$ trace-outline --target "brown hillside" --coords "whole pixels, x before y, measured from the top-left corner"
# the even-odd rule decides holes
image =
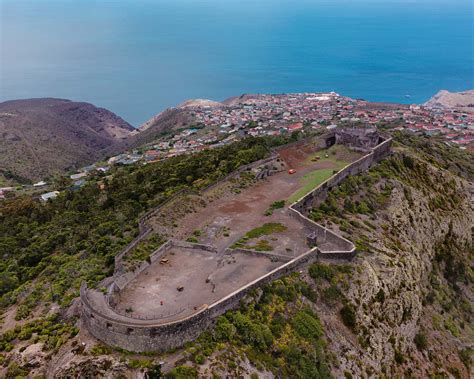
[[[129,135],[134,128],[122,119],[108,110],[96,107],[91,104],[59,99],[46,98],[42,99],[15,100],[0,103],[0,169],[4,176],[18,180],[22,178],[32,180],[40,179],[57,172],[76,168],[95,161],[101,158],[104,150],[116,144]]]

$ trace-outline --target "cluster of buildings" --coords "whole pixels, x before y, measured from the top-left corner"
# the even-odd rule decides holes
[[[408,105],[381,103],[370,103],[364,100],[355,100],[332,92],[271,95],[247,95],[226,105],[216,106],[196,106],[187,108],[194,120],[196,127],[185,130],[155,145],[144,153],[144,161],[152,161],[180,154],[192,152],[229,143],[246,136],[280,135],[298,130],[313,129],[333,129],[344,123],[378,127],[387,125],[393,129],[404,129],[414,133],[431,136],[438,135],[444,138],[448,144],[465,149],[474,150],[474,112],[468,113],[453,109],[427,107],[419,105]],[[200,133],[202,127],[208,134]]]
[[[144,150],[121,154],[108,160],[108,164],[133,164],[139,162],[153,162],[178,155],[226,145],[246,136],[277,136],[300,130],[316,129],[329,130],[337,128],[341,124],[357,124],[375,127],[388,125],[393,129],[407,130],[414,133],[431,136],[440,135],[450,145],[474,151],[474,113],[466,113],[454,109],[434,108],[417,105],[407,105],[383,103],[371,103],[364,100],[357,100],[332,93],[311,93],[268,95],[246,95],[226,105],[199,105],[186,108],[194,120],[193,126],[173,135],[163,138]]]
[[[378,125],[379,126],[384,123],[391,123],[393,129],[404,130],[417,134],[429,136],[438,136],[444,139],[446,143],[452,146],[474,151],[474,111],[469,113],[454,109],[428,107],[417,105],[404,106],[392,109],[363,109],[363,107],[356,110],[354,116],[366,124]]]

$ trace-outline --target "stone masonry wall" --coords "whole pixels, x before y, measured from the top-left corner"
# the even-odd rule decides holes
[[[315,248],[285,264],[256,280],[239,289],[212,305],[186,318],[169,323],[161,323],[151,320],[147,323],[141,322],[131,319],[125,322],[118,319],[106,316],[106,312],[102,312],[92,306],[88,298],[88,290],[85,284],[81,287],[82,311],[82,320],[85,327],[98,339],[112,346],[119,346],[124,349],[135,352],[164,351],[181,346],[186,342],[196,338],[201,332],[211,325],[213,320],[227,311],[238,306],[241,299],[251,291],[282,276],[284,276],[317,259],[317,249]]]

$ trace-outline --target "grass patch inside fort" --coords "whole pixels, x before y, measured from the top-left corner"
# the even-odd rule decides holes
[[[252,250],[259,251],[272,251],[273,248],[269,241],[265,239],[260,239],[253,244],[251,240],[257,239],[261,237],[283,232],[287,230],[287,227],[280,223],[265,223],[265,224],[250,231],[245,234],[245,236],[231,246],[231,248],[239,248]]]
[[[284,208],[285,204],[285,200],[279,200],[281,201],[277,201],[271,204],[269,208],[264,212],[265,216],[269,216],[272,215],[275,210]]]
[[[319,169],[321,170],[316,170],[304,176],[301,180],[302,187],[292,195],[289,199],[289,203],[293,203],[315,188],[333,175],[335,169]]]
[[[309,192],[314,189],[348,164],[360,157],[359,153],[350,150],[346,147],[341,145],[336,145],[326,150],[320,151],[308,157],[307,162],[315,162],[314,164],[318,166],[318,168],[303,176],[300,180],[301,186],[298,190],[294,192],[288,200],[289,203],[294,203]]]

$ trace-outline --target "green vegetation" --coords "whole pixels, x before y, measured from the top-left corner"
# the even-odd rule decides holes
[[[353,268],[349,265],[333,265],[321,263],[317,263],[310,266],[309,270],[309,274],[313,279],[318,281],[323,280],[330,282],[337,281],[341,276],[349,275]]]
[[[246,237],[250,239],[255,238],[257,238],[266,235],[270,235],[276,233],[282,232],[286,230],[286,227],[280,223],[267,223],[259,227],[258,227],[246,233]]]
[[[348,287],[348,278],[350,278],[352,274],[352,267],[349,265],[332,265],[321,263],[313,263],[310,267],[308,272],[311,278],[315,280],[316,283],[321,290],[321,299],[327,304],[333,307],[341,304],[343,305],[340,311],[341,318],[344,324],[350,329],[354,331],[356,330],[357,322],[356,310],[352,304],[348,302],[343,291]]]
[[[228,312],[217,319],[216,325],[211,332],[204,332],[192,346],[189,350],[191,352],[190,361],[196,361],[194,357],[202,354],[206,357],[216,353],[218,361],[226,365],[230,376],[237,376],[238,357],[245,355],[256,368],[270,371],[281,378],[330,378],[331,374],[327,362],[328,358],[325,352],[326,343],[323,338],[323,329],[318,317],[309,307],[304,306],[302,300],[304,296],[314,301],[316,296],[307,283],[300,279],[300,275],[295,273],[288,277],[276,281],[264,287],[259,300],[241,306],[239,310]]]
[[[164,376],[167,379],[197,379],[198,377],[198,373],[196,369],[197,368],[186,366],[179,366],[174,368]]]
[[[258,241],[253,245],[249,244],[249,241],[266,235],[271,235],[271,234],[284,232],[287,228],[283,224],[279,223],[265,223],[265,224],[252,230],[247,232],[245,236],[231,246],[231,248],[237,248],[248,249],[258,251],[269,251],[274,250],[270,243],[266,240],[262,239]]]
[[[356,314],[354,309],[352,305],[348,304],[345,304],[341,310],[340,313],[344,324],[349,328],[353,330],[355,330],[356,326]]]
[[[307,174],[303,177],[301,181],[303,186],[293,194],[292,194],[288,200],[289,203],[293,203],[331,177],[334,173],[333,174],[334,169],[319,169],[311,172]]]
[[[274,211],[274,210],[283,208],[285,205],[285,201],[283,200],[279,201],[277,201],[271,204],[271,206],[265,211],[265,215],[268,216],[272,215]]]
[[[16,340],[17,341],[29,341],[33,343],[43,342],[43,350],[48,351],[56,351],[71,337],[75,336],[79,331],[73,324],[73,322],[62,322],[56,314],[50,316],[35,320],[20,326],[19,324],[14,328],[3,333],[0,337],[0,351],[11,351]]]
[[[98,344],[96,345],[95,345],[91,348],[90,353],[95,356],[104,355],[110,354],[112,351],[112,349],[108,346],[102,344]]]
[[[415,336],[414,341],[415,344],[418,350],[422,351],[426,349],[427,347],[427,337],[425,333],[425,332],[420,330]]]
[[[474,154],[467,150],[463,150],[447,146],[443,138],[430,137],[430,138],[419,137],[407,132],[398,132],[394,134],[394,140],[405,149],[409,147],[412,151],[416,151],[417,155],[424,161],[437,167],[471,180],[474,178]]]
[[[123,259],[125,267],[129,270],[134,270],[141,262],[145,261],[149,261],[150,255],[164,243],[164,240],[158,235],[155,234],[150,237],[146,239],[141,241],[129,252],[125,255]]]

